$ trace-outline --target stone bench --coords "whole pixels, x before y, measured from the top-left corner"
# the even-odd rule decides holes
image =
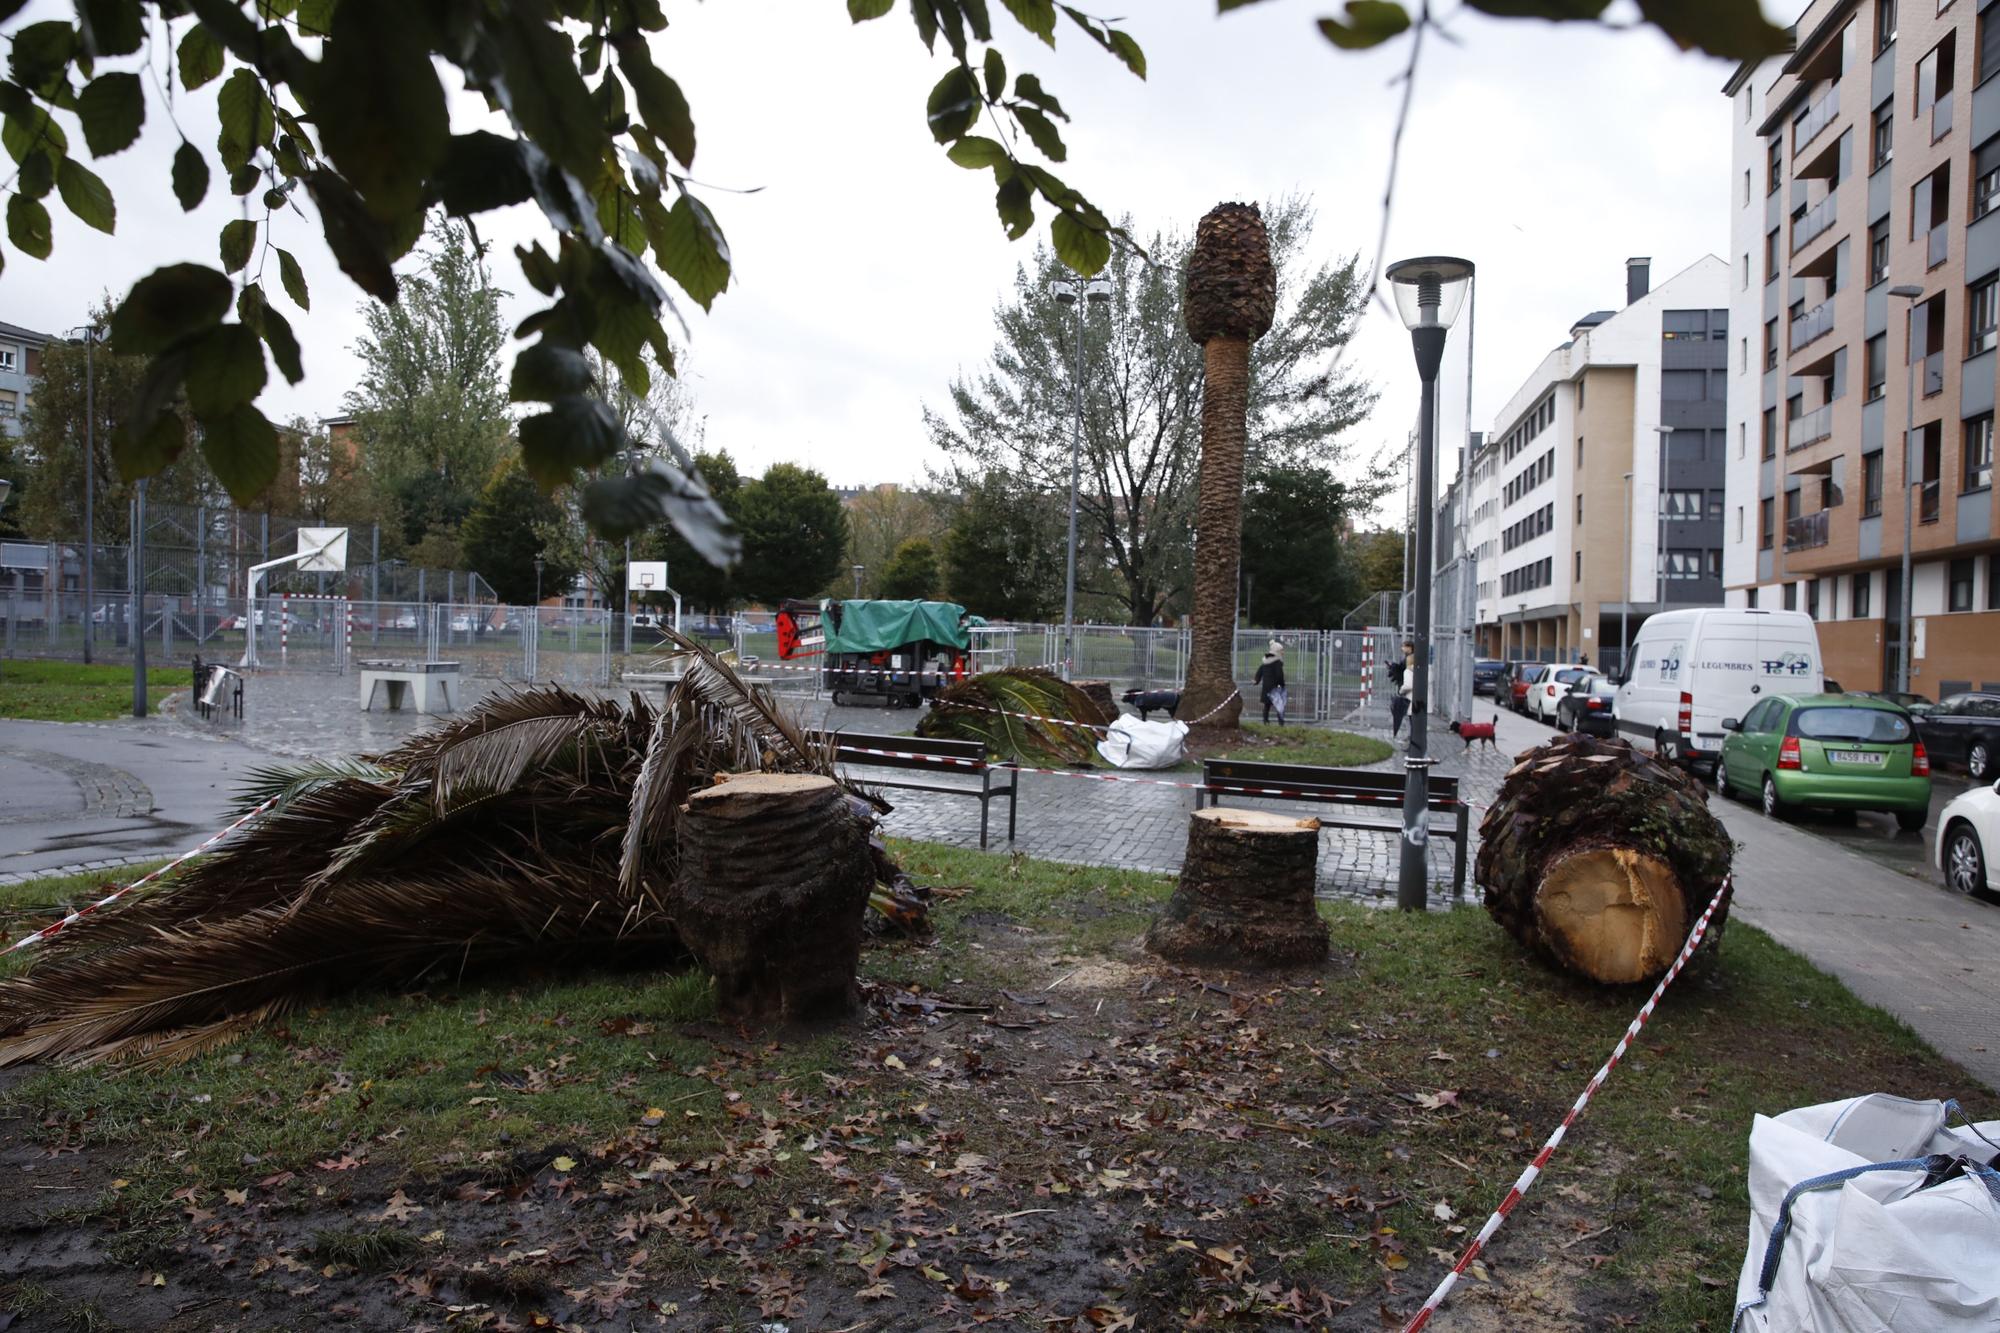
[[[377,690],[387,687],[389,711],[400,710],[406,698],[413,698],[416,713],[456,712],[461,702],[459,663],[455,661],[421,662],[364,659],[358,662],[362,710],[371,710]]]

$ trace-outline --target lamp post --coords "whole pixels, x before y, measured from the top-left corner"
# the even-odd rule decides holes
[[[1527,604],[1524,602],[1520,602],[1517,609],[1517,631],[1520,641],[1521,660],[1530,660],[1527,655],[1527,648],[1525,632],[1525,627]]]
[[[536,622],[540,624],[540,611],[542,600],[542,577],[545,561],[541,555],[536,555],[533,560],[535,582]]]
[[[854,596],[858,601],[862,595],[862,587],[865,565],[857,563],[851,566],[854,583]]]
[[[1625,526],[1621,572],[1620,655],[1619,676],[1623,679],[1629,679],[1629,607],[1631,598],[1630,563],[1633,517],[1632,506],[1633,472],[1628,471],[1622,474],[1625,491]]]
[[[1918,371],[1913,357],[1914,345],[1913,305],[1906,303],[1906,425],[1902,455],[1902,487],[1905,496],[1900,573],[1899,626],[1900,639],[1895,690],[1908,693],[1911,688],[1913,646],[1912,637],[1912,550],[1914,515],[1914,492],[1911,479],[1914,444],[1914,384]],[[1912,303],[1925,294],[1920,286],[1906,284],[1891,287],[1886,295]]]
[[[1422,257],[1391,264],[1384,273],[1411,338],[1421,384],[1418,453],[1415,483],[1416,528],[1413,573],[1413,637],[1415,646],[1410,717],[1411,732],[1405,763],[1404,819],[1398,894],[1399,910],[1422,911],[1427,906],[1428,768],[1426,715],[1428,704],[1435,474],[1437,378],[1449,329],[1462,307],[1473,271],[1471,262],[1449,257]]]
[[[1074,422],[1069,464],[1068,524],[1065,593],[1063,679],[1071,679],[1075,658],[1075,618],[1078,476],[1080,446],[1083,427],[1083,394],[1086,310],[1091,305],[1106,305],[1112,298],[1114,286],[1106,279],[1052,281],[1049,285],[1050,292],[1061,305],[1076,305],[1076,363],[1073,387]]]
[[[133,649],[133,691],[132,716],[143,719],[148,713],[144,607],[145,579],[144,550],[146,479],[141,477],[136,485],[133,509],[130,551],[131,567],[131,641]]]
[[[1669,426],[1654,426],[1657,437],[1656,530],[1656,609],[1665,610],[1666,528],[1666,508],[1663,497],[1667,492],[1667,440],[1676,428]]]
[[[69,331],[74,338],[80,330],[86,347],[86,447],[84,472],[85,490],[84,576],[83,661],[86,666],[92,663],[94,628],[94,507],[94,346],[100,338],[95,324],[78,326]]]

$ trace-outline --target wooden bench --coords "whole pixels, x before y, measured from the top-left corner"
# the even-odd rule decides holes
[[[416,713],[425,715],[440,711],[432,706],[434,696],[442,703],[444,712],[456,711],[461,701],[459,682],[460,663],[453,661],[421,662],[390,660],[360,660],[359,665],[361,705],[364,712],[370,710],[376,693],[385,686],[388,692],[388,706],[391,711],[400,710],[406,696],[413,697]]]
[[[980,848],[987,849],[990,803],[1004,794],[1009,806],[1007,837],[1011,843],[1015,838],[1019,774],[1015,765],[990,762],[981,742],[921,738],[913,736],[840,732],[831,734],[837,764],[895,769],[941,777],[961,774],[978,780],[978,785],[914,781],[870,781],[868,786],[971,796],[981,803]],[[1009,773],[1010,781],[1004,786],[994,785],[995,773]]]
[[[1220,759],[1204,760],[1202,790],[1197,793],[1197,806],[1218,804],[1222,794],[1319,804],[1381,808],[1402,811],[1405,785],[1403,773]],[[1427,824],[1428,836],[1450,838],[1454,844],[1453,896],[1462,895],[1465,882],[1469,835],[1469,808],[1459,797],[1459,778],[1432,774],[1428,780],[1427,813],[1451,816],[1449,822]],[[1402,833],[1402,819],[1322,818],[1322,826],[1341,829]],[[1283,795],[1267,795],[1271,790],[1283,790]]]

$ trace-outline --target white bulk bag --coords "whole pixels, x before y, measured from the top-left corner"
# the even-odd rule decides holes
[[[1185,751],[1184,742],[1189,727],[1176,721],[1145,721],[1129,716],[1122,716],[1110,724],[1106,737],[1097,744],[1098,751],[1107,763],[1122,769],[1158,769],[1171,767],[1182,761]]]
[[[1733,1329],[1753,1333],[1894,1333],[2000,1329],[2000,1172],[2000,1122],[1951,1128],[1957,1105],[1876,1094],[1755,1118],[1750,1138],[1750,1219],[1748,1251],[1739,1281]]]

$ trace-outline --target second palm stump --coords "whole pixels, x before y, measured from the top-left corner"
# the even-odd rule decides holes
[[[1184,866],[1175,893],[1148,930],[1146,948],[1169,961],[1249,967],[1298,965],[1323,961],[1328,949],[1328,929],[1318,913],[1315,892],[1320,821],[1261,810],[1210,808],[1191,813]]]

